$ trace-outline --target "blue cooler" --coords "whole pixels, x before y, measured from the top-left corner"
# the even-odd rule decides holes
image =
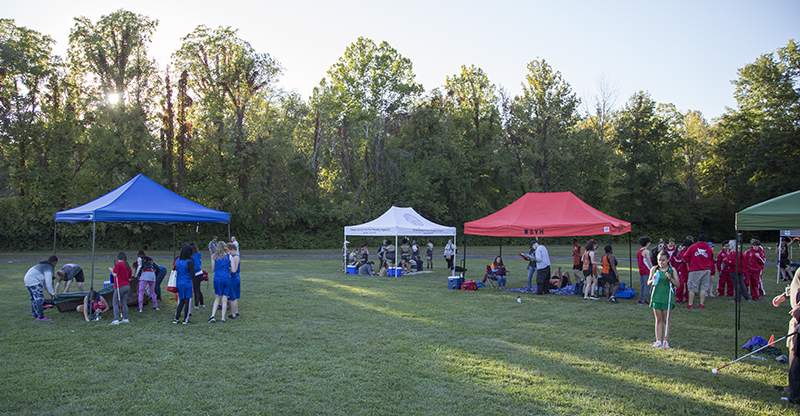
[[[103,286],[104,288],[112,286],[114,284],[110,281],[107,281],[103,283]]]
[[[448,288],[451,289],[455,289],[457,290],[461,288],[461,286],[464,282],[464,278],[460,276],[452,276],[448,278]]]
[[[395,276],[400,277],[402,274],[402,268],[400,267],[392,267],[388,269],[388,276]]]
[[[357,274],[357,267],[348,265],[346,268],[348,274],[354,275]]]

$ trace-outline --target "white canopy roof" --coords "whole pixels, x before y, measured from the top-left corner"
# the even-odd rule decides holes
[[[363,224],[344,227],[344,232],[345,238],[348,236],[456,236],[456,228],[443,226],[430,221],[418,214],[413,208],[407,207],[392,207],[375,220]]]

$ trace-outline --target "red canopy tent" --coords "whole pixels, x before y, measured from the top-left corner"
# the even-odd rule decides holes
[[[585,203],[571,192],[558,192],[554,193],[527,193],[509,206],[481,219],[465,223],[464,234],[503,237],[538,237],[612,235],[619,235],[631,232],[631,224],[607,215]]]
[[[464,234],[501,237],[545,237],[611,235],[619,235],[631,232],[631,224],[608,215],[587,204],[571,192],[556,192],[554,193],[527,193],[508,206],[486,217],[464,224]]]

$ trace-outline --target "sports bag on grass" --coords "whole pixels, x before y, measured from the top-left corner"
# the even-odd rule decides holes
[[[167,287],[167,291],[175,293],[177,293],[177,270],[172,270],[170,273]]]

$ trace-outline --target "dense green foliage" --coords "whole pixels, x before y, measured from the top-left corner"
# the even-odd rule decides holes
[[[307,100],[280,87],[279,78],[283,70],[277,58],[255,49],[232,28],[200,26],[185,36],[170,65],[160,66],[147,53],[158,21],[122,9],[93,22],[83,17],[75,19],[67,58],[51,54],[52,38],[0,19],[0,198],[2,247],[43,248],[52,243],[53,213],[91,201],[141,173],[201,204],[231,213],[233,233],[255,248],[336,246],[342,227],[373,219],[392,205],[411,206],[434,222],[458,226],[494,212],[528,192],[570,191],[602,211],[632,222],[636,234],[675,235],[706,233],[714,240],[732,237],[734,212],[749,205],[800,188],[800,131],[800,47],[794,42],[743,67],[735,83],[738,106],[711,123],[697,111],[679,111],[673,104],[656,102],[645,90],[636,93],[617,109],[613,92],[602,88],[594,102],[582,104],[560,72],[542,58],[530,61],[520,96],[510,97],[479,67],[463,66],[461,72],[447,77],[446,86],[426,91],[415,79],[412,62],[387,43],[360,37],[345,50]],[[104,225],[99,245],[168,247],[172,240],[160,225]],[[86,226],[60,226],[60,247],[84,247],[90,243]],[[204,239],[217,229],[203,227]]]

